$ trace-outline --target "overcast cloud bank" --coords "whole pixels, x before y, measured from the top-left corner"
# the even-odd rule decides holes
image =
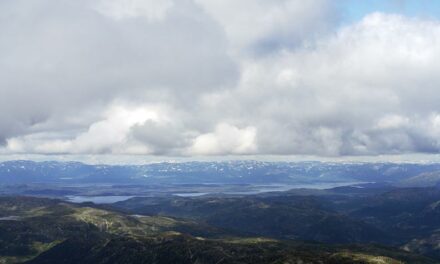
[[[339,24],[340,11],[330,1],[320,0],[303,1],[291,0],[268,1],[260,0],[231,1],[219,0],[56,0],[5,0],[0,3],[0,154],[140,154],[178,156],[209,155],[299,155],[336,156],[423,153],[438,153],[440,149],[440,73],[440,21],[373,12],[354,24]]]

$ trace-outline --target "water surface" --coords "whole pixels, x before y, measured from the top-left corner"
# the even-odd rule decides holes
[[[66,196],[67,200],[71,202],[78,203],[88,202],[92,202],[96,204],[108,204],[127,200],[137,196]]]

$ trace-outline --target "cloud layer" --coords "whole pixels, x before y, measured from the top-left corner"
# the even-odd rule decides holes
[[[83,154],[144,154],[178,156],[263,154],[337,156],[418,153],[438,153],[440,149],[440,74],[440,21],[373,12],[356,23],[341,25],[337,20],[341,15],[332,1],[318,0],[305,1],[289,0],[266,1],[168,0],[56,0],[5,0],[0,3],[0,109],[0,153]]]

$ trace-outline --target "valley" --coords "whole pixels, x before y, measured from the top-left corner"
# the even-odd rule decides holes
[[[210,221],[201,221],[176,217],[163,216],[159,214],[149,216],[133,215],[121,211],[138,211],[129,206],[117,205],[115,209],[98,207],[90,204],[73,204],[58,200],[41,198],[17,197],[2,197],[0,201],[0,210],[2,218],[0,222],[0,263],[7,263],[216,263],[394,263],[436,263],[433,259],[392,247],[378,246],[371,244],[333,244],[274,238],[276,233],[271,233],[274,237],[265,237],[259,228],[248,234],[241,234],[232,228],[221,228],[209,224]],[[240,220],[246,220],[252,227],[257,227],[248,216],[243,215]],[[293,212],[292,215],[304,214],[304,212]]]
[[[440,223],[440,190],[435,172],[438,164],[345,164],[303,163],[299,164],[243,162],[235,169],[236,163],[154,164],[155,170],[150,168],[151,182],[139,182],[124,166],[106,167],[105,171],[120,171],[103,181],[102,166],[58,163],[29,163],[23,168],[15,163],[2,163],[0,176],[5,179],[11,178],[10,182],[2,181],[0,188],[0,263],[69,263],[336,263],[439,263]],[[163,181],[163,173],[172,178],[182,177],[180,184]],[[201,173],[213,173],[213,166],[218,173],[208,177],[217,181],[207,182]],[[34,172],[43,175],[38,182],[26,178]],[[239,174],[249,170],[251,174],[244,180]],[[71,183],[61,183],[64,178],[71,178]],[[14,170],[22,172],[11,177]],[[270,183],[265,177],[277,179]],[[170,171],[180,171],[173,175]]]

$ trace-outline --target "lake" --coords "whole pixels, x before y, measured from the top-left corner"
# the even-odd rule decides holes
[[[78,203],[88,202],[92,202],[96,204],[109,204],[121,201],[124,201],[137,196],[66,196],[66,197],[69,202]]]
[[[299,189],[303,188],[310,189],[326,189],[344,186],[349,186],[353,185],[367,183],[365,182],[335,182],[325,183],[321,182],[319,183],[297,184],[293,185],[289,184],[257,185],[252,185],[244,186],[242,190],[227,191],[217,190],[209,192],[205,190],[200,190],[200,192],[195,191],[181,192],[170,192],[169,195],[173,195],[181,197],[194,197],[212,194],[219,194],[242,195],[250,195],[263,193],[268,192],[278,192],[287,191],[293,189]],[[146,195],[137,195],[133,195],[125,196],[118,195],[100,196],[74,196],[76,195],[66,196],[67,200],[75,203],[92,202],[96,204],[109,204],[117,202],[124,201],[130,199],[134,197],[142,197]]]

